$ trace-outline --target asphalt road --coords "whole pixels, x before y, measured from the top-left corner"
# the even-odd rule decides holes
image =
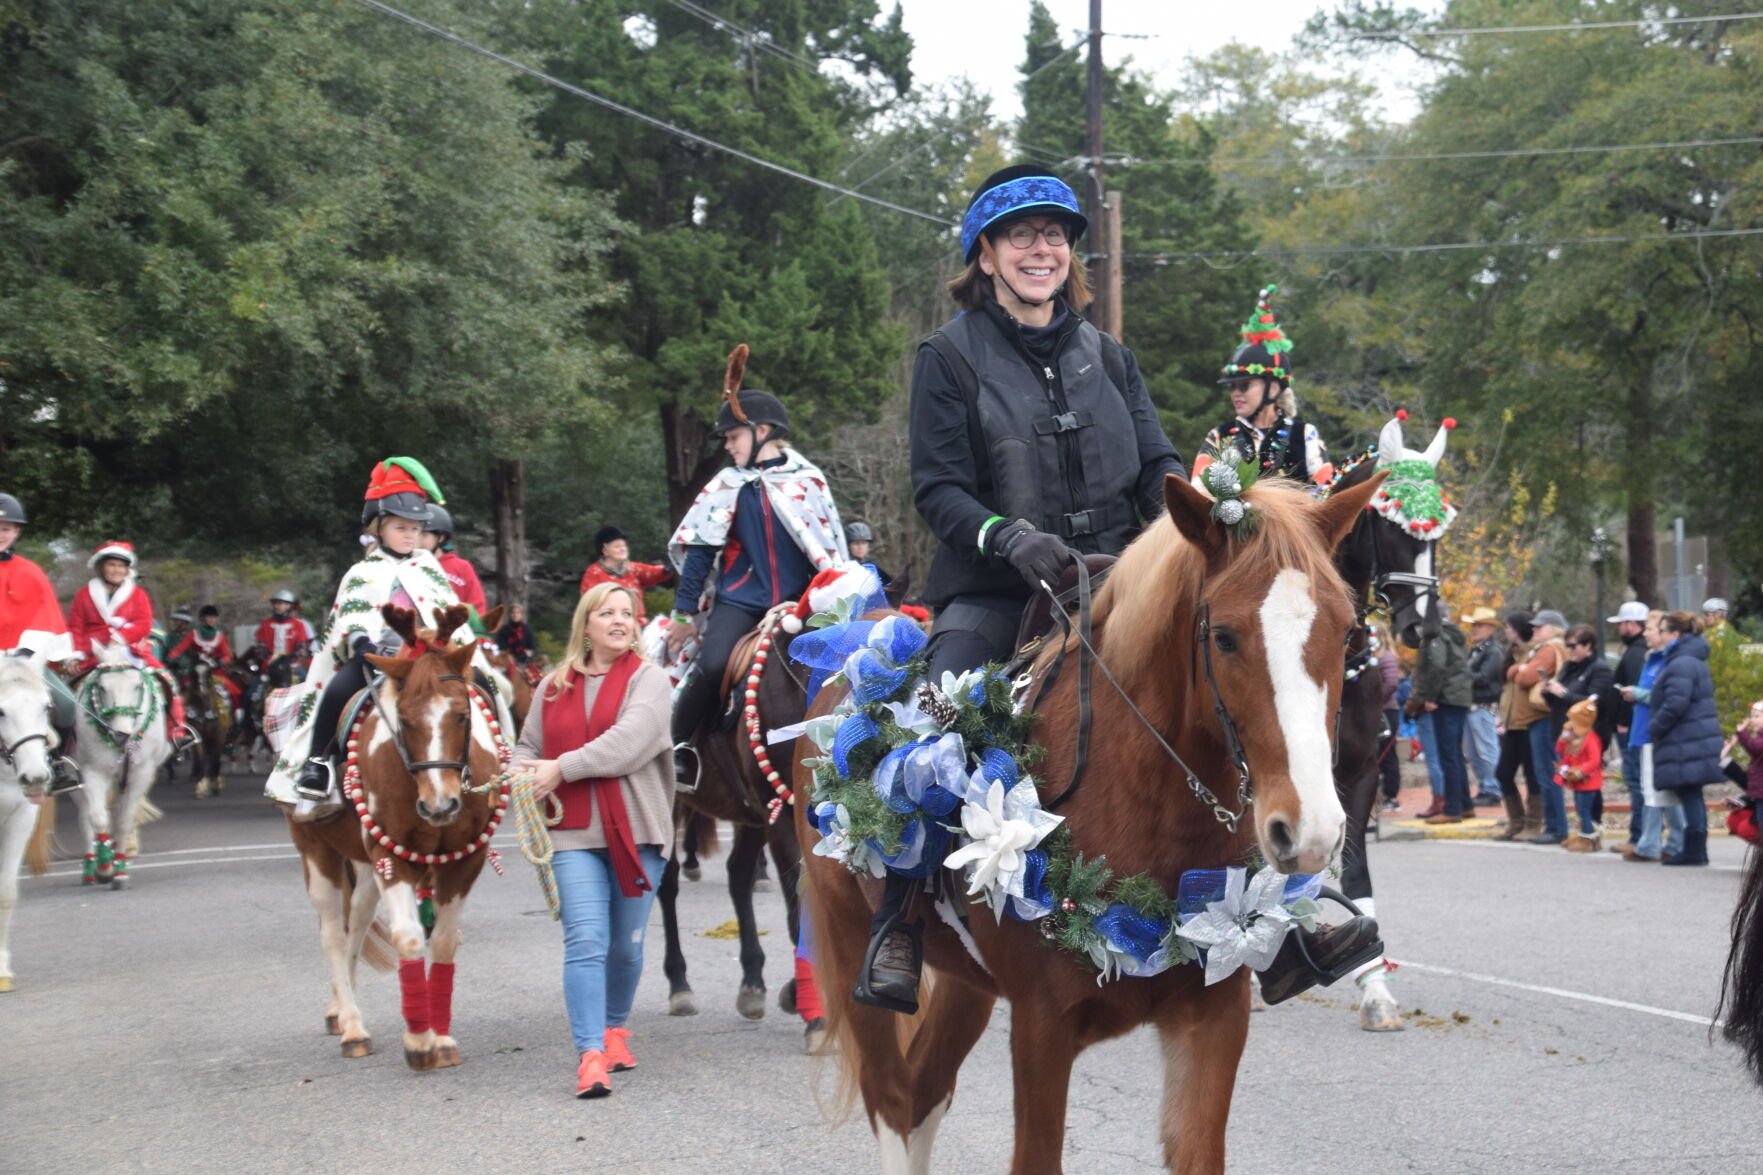
[[[197,804],[182,785],[156,796],[168,816],[148,829],[129,892],[81,889],[72,860],[25,884],[12,940],[18,989],[0,1000],[0,1172],[334,1172],[615,1170],[634,1173],[877,1171],[877,1156],[861,1114],[831,1126],[817,1108],[815,1089],[831,1097],[832,1066],[802,1056],[800,1022],[775,1010],[757,1024],[735,1015],[736,943],[703,936],[730,918],[720,860],[682,895],[687,951],[702,1011],[696,1018],[666,1017],[658,912],[633,1026],[641,1070],[618,1079],[611,1099],[577,1103],[559,983],[561,943],[526,865],[510,853],[506,877],[486,873],[467,913],[454,1018],[465,1066],[422,1076],[407,1071],[399,1054],[396,982],[369,981],[361,1001],[380,1051],[366,1060],[344,1061],[320,1024],[328,993],[314,923],[281,819],[240,779],[222,799]],[[1391,1037],[1361,1033],[1348,991],[1333,990],[1255,1015],[1235,1098],[1229,1166],[1243,1172],[1735,1171],[1763,1169],[1757,1122],[1763,1094],[1747,1083],[1730,1048],[1707,1041],[1742,846],[1720,838],[1711,869],[1667,869],[1537,848],[1429,840],[1372,846],[1380,913],[1392,954],[1407,965],[1393,981],[1411,1028]],[[1083,1055],[1074,1081],[1065,1166],[1076,1173],[1161,1170],[1155,1124],[1162,1075],[1154,1034],[1143,1031]],[[1011,1115],[1006,1016],[1000,1012],[970,1059],[938,1144],[936,1170],[1003,1171],[1008,1161]],[[790,974],[781,898],[761,898],[772,986]],[[62,843],[73,846],[71,813],[64,804]]]

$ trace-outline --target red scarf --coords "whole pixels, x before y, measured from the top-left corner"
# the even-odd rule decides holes
[[[642,663],[635,651],[628,651],[615,661],[601,682],[590,713],[585,713],[581,695],[583,679],[570,673],[570,683],[544,702],[541,755],[547,760],[557,760],[562,754],[581,748],[601,736],[616,723],[630,681]],[[610,858],[623,896],[636,897],[652,888],[639,857],[619,780],[613,776],[562,782],[557,791],[564,809],[559,828],[571,829],[592,827],[594,805],[598,802]]]

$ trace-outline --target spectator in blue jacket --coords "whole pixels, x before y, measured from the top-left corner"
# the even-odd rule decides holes
[[[1685,821],[1682,851],[1664,858],[1666,865],[1706,865],[1707,819],[1703,788],[1725,779],[1720,763],[1723,740],[1708,661],[1710,647],[1699,633],[1700,622],[1689,612],[1670,612],[1661,620],[1661,628],[1667,639],[1663,666],[1649,693],[1649,737],[1653,747],[1653,777],[1655,788],[1676,793],[1682,806]]]
[[[1647,614],[1641,636],[1647,650],[1634,685],[1619,687],[1618,692],[1631,707],[1624,760],[1625,778],[1633,760],[1633,802],[1638,804],[1642,822],[1636,843],[1621,850],[1626,860],[1656,863],[1661,857],[1682,851],[1683,814],[1674,793],[1663,793],[1671,802],[1663,803],[1661,794],[1651,784],[1653,751],[1649,739],[1651,689],[1664,665],[1666,638],[1660,625],[1665,613],[1655,609]],[[1662,829],[1665,843],[1661,847]]]

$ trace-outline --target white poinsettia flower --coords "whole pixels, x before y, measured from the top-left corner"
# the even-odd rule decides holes
[[[1206,984],[1211,985],[1231,975],[1243,965],[1260,972],[1268,966],[1296,922],[1283,903],[1287,877],[1271,869],[1263,869],[1250,878],[1242,867],[1227,870],[1225,895],[1221,901],[1207,903],[1207,910],[1182,925],[1176,934],[1206,949]]]
[[[983,669],[974,669],[958,674],[947,671],[942,673],[939,688],[944,697],[959,705],[969,705],[968,694],[972,687],[984,681],[985,673]]]
[[[849,815],[844,805],[835,805],[831,822],[813,847],[813,854],[844,862],[850,857],[852,844],[849,833]]]
[[[976,801],[977,786],[971,786],[961,812],[962,830],[966,842],[945,858],[944,865],[952,869],[970,866],[968,896],[986,895],[996,917],[1001,918],[1007,900],[1024,897],[1027,855],[1063,818],[1041,810],[1032,781],[1025,779],[1007,792],[1001,782],[992,781],[983,793],[983,799]]]
[[[898,726],[912,734],[915,739],[940,734],[942,729],[935,719],[924,712],[919,705],[915,694],[903,702],[889,702],[882,705],[889,712]]]

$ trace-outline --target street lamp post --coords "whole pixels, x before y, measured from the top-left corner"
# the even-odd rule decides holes
[[[1595,585],[1595,624],[1597,632],[1597,649],[1600,657],[1604,655],[1606,637],[1605,626],[1606,622],[1604,593],[1605,587],[1605,570],[1611,546],[1609,537],[1603,526],[1596,526],[1592,531],[1589,554]]]

